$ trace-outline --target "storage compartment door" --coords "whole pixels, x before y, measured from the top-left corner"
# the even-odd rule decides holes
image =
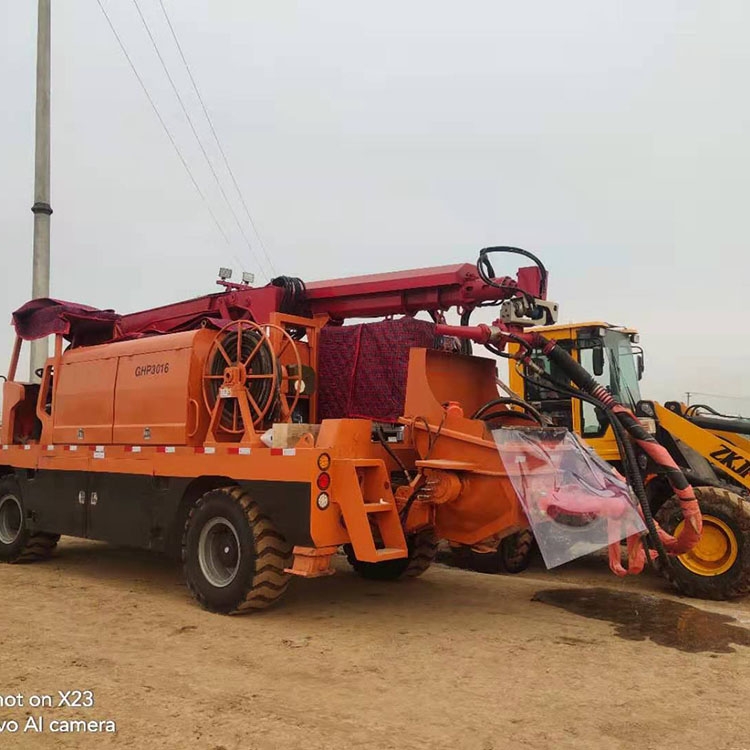
[[[53,442],[61,444],[110,444],[112,440],[112,430],[114,411],[113,405],[117,359],[113,358],[97,359],[62,364],[55,376],[58,380],[53,409]]]
[[[120,357],[119,362],[115,400],[114,442],[122,444],[154,444],[183,445],[187,443],[189,433],[196,430],[198,415],[198,402],[189,403],[188,390],[191,348],[182,348],[174,350],[146,353]]]

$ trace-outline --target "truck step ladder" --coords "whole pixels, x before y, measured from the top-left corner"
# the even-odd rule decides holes
[[[390,483],[390,478],[383,462],[377,459],[344,459],[336,462],[336,492],[331,500],[339,505],[357,559],[362,562],[378,562],[395,559],[402,559],[408,556],[408,548]],[[373,533],[373,525],[377,530],[381,546],[379,546]]]

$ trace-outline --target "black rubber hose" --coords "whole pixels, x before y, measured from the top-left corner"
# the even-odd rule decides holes
[[[271,280],[271,285],[282,288],[284,291],[280,305],[280,312],[291,315],[303,316],[307,316],[308,310],[306,310],[306,286],[303,280],[297,277],[280,276]],[[295,340],[299,340],[303,338],[306,332],[306,328],[300,328],[290,327],[288,331],[291,337]]]
[[[662,565],[671,566],[671,561],[657,532],[650,503],[648,498],[641,473],[639,469],[635,452],[625,429],[617,417],[609,409],[605,409],[605,413],[608,417],[617,441],[621,456],[626,456],[628,460],[623,462],[624,468],[628,466],[626,475],[640,504],[644,517],[645,524],[647,528],[650,543],[657,552]]]
[[[411,476],[405,465],[388,444],[387,439],[381,427],[378,425],[375,431],[379,441],[389,455],[400,468],[406,478],[407,482],[411,483]]]
[[[719,412],[715,409],[709,405],[705,404],[694,404],[687,407],[685,411],[685,416],[692,416],[697,414],[698,410],[703,409],[712,414],[716,416],[723,417],[729,417],[731,418],[735,415],[729,415],[723,414]]]
[[[461,340],[461,353],[467,355],[472,355],[473,352],[472,341],[467,338]],[[471,315],[473,311],[472,309],[466,309],[461,313],[460,320],[460,325],[464,327],[469,325]]]
[[[525,412],[521,412],[513,410],[503,410],[481,415],[480,419],[487,424],[496,420],[504,419],[510,417],[523,419],[528,421],[539,427],[543,427],[544,426],[533,414]]]
[[[744,435],[750,434],[750,420],[743,418],[731,418],[723,416],[717,417],[706,416],[698,414],[692,414],[686,417],[691,423],[699,427],[712,431],[721,431]]]
[[[637,459],[631,443],[627,434],[630,430],[623,425],[618,416],[612,412],[612,407],[616,402],[612,398],[612,404],[600,403],[612,426],[614,431],[618,433],[632,469],[628,478],[639,501],[649,534],[663,564],[669,565],[668,556],[658,535],[640,471],[638,470]],[[590,396],[596,399],[595,394],[601,387],[589,373],[565,351],[557,346],[553,346],[546,353],[550,360],[558,365],[576,385]],[[683,475],[683,481],[687,481]]]
[[[556,363],[565,373],[573,383],[588,394],[595,397],[594,393],[600,386],[590,373],[577,362],[570,354],[560,347],[556,345],[545,352],[550,361]]]
[[[221,343],[223,348],[230,360],[234,363],[244,362],[264,337],[258,331],[246,331],[242,333],[240,346],[238,348],[238,335],[233,331],[226,334]],[[259,408],[263,410],[270,399],[275,401],[278,394],[278,386],[275,395],[272,391],[272,378],[250,380],[248,391]],[[252,361],[254,374],[272,375],[273,371],[273,358],[268,341],[261,343]],[[220,423],[223,428],[230,430],[234,429],[235,401],[227,400],[223,405]],[[228,364],[222,353],[217,350],[214,355],[210,371],[213,376],[223,375]],[[212,377],[208,389],[215,404],[222,381],[217,377]],[[254,420],[257,416],[251,406],[251,413]],[[266,413],[270,413],[273,403]]]
[[[509,246],[494,246],[481,249],[477,263],[477,272],[485,283],[503,289],[503,285],[494,282],[495,274],[493,266],[488,256],[493,253],[505,253],[521,255],[528,258],[534,262],[540,270],[541,275],[538,293],[538,298],[546,298],[548,275],[547,269],[539,258],[532,253],[521,248]],[[529,297],[528,293],[525,296]]]
[[[506,405],[514,405],[518,406],[527,412],[533,415],[540,425],[543,424],[543,416],[538,410],[526,402],[519,398],[506,396],[493,399],[482,406],[473,413],[470,419],[478,419],[482,418],[485,411],[495,406]]]

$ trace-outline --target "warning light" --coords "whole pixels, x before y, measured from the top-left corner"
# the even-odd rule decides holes
[[[330,499],[328,493],[322,492],[317,498],[317,505],[320,510],[324,510],[328,508],[330,503]]]
[[[317,479],[317,485],[320,490],[326,490],[330,487],[331,479],[330,475],[324,472],[319,475]]]
[[[319,456],[317,461],[318,467],[321,471],[326,471],[330,466],[331,460],[329,454],[324,453]]]

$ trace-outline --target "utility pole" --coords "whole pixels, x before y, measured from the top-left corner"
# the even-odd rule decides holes
[[[686,405],[689,406],[690,406],[690,404],[691,392],[687,391],[689,392],[686,392],[686,399],[687,397]]]
[[[32,299],[49,297],[50,257],[50,218],[52,211],[50,204],[50,137],[51,47],[51,0],[38,0],[37,67],[36,71],[35,168],[34,204],[31,209],[34,214]],[[45,338],[31,342],[30,381],[35,381],[35,370],[43,367],[48,356],[48,340]]]

